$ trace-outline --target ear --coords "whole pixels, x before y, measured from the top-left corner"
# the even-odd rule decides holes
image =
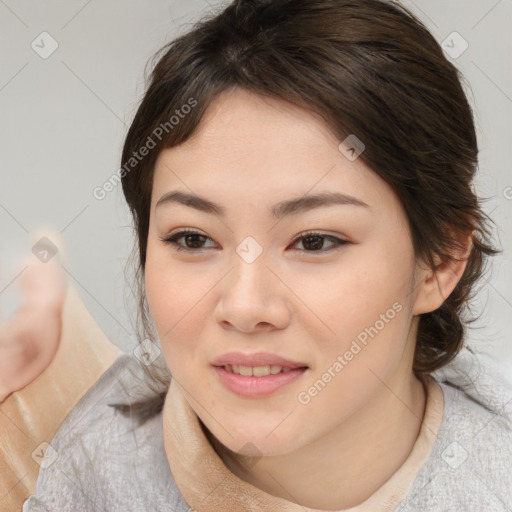
[[[431,312],[439,308],[452,292],[461,278],[467,265],[467,261],[472,247],[472,236],[461,235],[457,237],[460,245],[460,249],[456,251],[448,261],[442,261],[438,255],[434,255],[435,269],[427,268],[422,268],[418,270],[416,283],[416,297],[414,302],[413,311],[414,315]]]

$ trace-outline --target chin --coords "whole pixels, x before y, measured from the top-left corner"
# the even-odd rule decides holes
[[[300,448],[301,444],[304,440],[296,433],[284,429],[278,434],[275,425],[271,428],[266,424],[255,425],[254,422],[249,432],[245,425],[229,426],[226,431],[217,425],[212,433],[221,444],[231,451],[239,455],[254,458],[286,455]]]

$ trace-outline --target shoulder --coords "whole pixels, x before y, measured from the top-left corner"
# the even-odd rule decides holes
[[[434,375],[443,393],[444,401],[443,420],[429,459],[421,469],[403,508],[397,510],[416,510],[429,506],[428,510],[459,511],[505,511],[512,500],[512,398],[512,383],[506,371],[484,354],[476,354],[465,348],[449,366]]]
[[[114,364],[109,368],[69,414],[49,444],[38,478],[36,494],[30,497],[24,504],[23,511],[43,511],[47,512],[72,510],[93,511],[98,510],[121,511],[149,509],[175,511],[188,510],[173,480],[167,461],[163,444],[161,413],[140,425],[133,418],[123,415],[110,405],[117,403],[128,403],[143,396],[150,396],[149,388],[144,384],[144,373],[138,360],[127,354],[121,354]]]

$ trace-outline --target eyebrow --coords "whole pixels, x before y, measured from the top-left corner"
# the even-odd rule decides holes
[[[307,195],[283,201],[278,203],[271,208],[271,215],[277,219],[292,215],[296,215],[316,208],[335,205],[349,205],[370,208],[368,204],[361,200],[353,196],[346,194],[334,192],[327,192],[314,195]],[[181,204],[209,214],[213,214],[222,218],[226,217],[226,209],[218,204],[196,195],[178,191],[171,191],[163,195],[156,204],[155,209],[166,204]]]

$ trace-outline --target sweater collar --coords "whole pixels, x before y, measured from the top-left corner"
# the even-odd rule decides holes
[[[174,479],[182,495],[189,506],[197,512],[237,511],[258,512],[265,510],[289,512],[328,512],[323,510],[307,508],[292,502],[271,495],[243,481],[228,469],[209,442],[202,429],[200,421],[188,402],[180,385],[173,378],[167,394],[163,410],[163,434],[166,456]],[[434,379],[430,377],[427,381],[427,395],[424,419],[417,439],[410,454],[403,464],[386,483],[360,505],[338,512],[392,512],[405,497],[412,486],[417,473],[430,454],[442,421],[444,405],[442,391]]]

